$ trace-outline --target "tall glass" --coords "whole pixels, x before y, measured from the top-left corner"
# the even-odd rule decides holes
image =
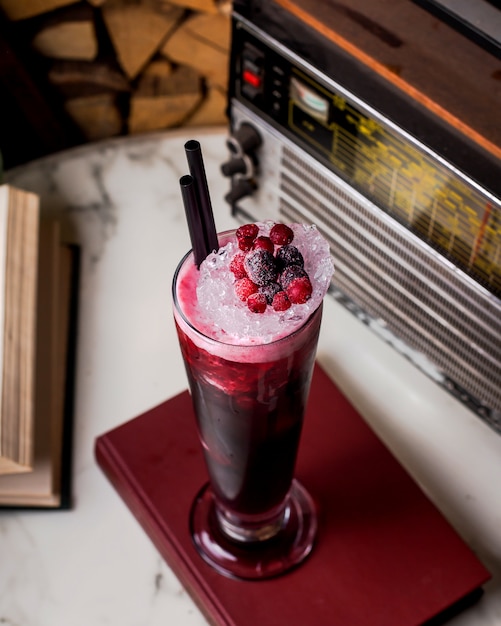
[[[315,539],[317,524],[314,504],[306,489],[293,477],[303,420],[313,369],[322,314],[322,305],[293,333],[270,343],[244,346],[221,342],[208,336],[198,329],[181,303],[180,290],[190,287],[189,273],[193,270],[193,257],[189,252],[177,267],[173,283],[174,318],[188,378],[198,429],[209,477],[209,481],[195,498],[190,520],[192,537],[201,556],[220,572],[233,577],[247,579],[268,578],[282,573],[299,564],[311,552]]]

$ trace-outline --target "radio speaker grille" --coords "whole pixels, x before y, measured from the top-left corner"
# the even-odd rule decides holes
[[[324,176],[318,167],[310,166],[301,155],[284,146],[280,179],[280,213],[291,221],[310,221],[315,223],[330,243],[336,268],[332,293],[367,322],[382,331],[395,344],[402,339],[411,350],[417,365],[424,359],[433,366],[434,376],[472,408],[496,430],[501,431],[501,303],[401,225],[334,175]]]

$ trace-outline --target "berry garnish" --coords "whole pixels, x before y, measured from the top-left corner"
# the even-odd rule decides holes
[[[255,313],[264,313],[267,307],[267,301],[265,295],[261,293],[257,292],[250,295],[247,300],[247,305],[250,310]]]
[[[276,281],[278,274],[274,256],[266,250],[262,249],[257,249],[248,253],[245,259],[244,264],[248,277],[255,283],[260,286],[270,282]]]
[[[265,295],[268,304],[272,304],[275,295],[282,290],[281,286],[275,282],[269,282],[264,285],[259,287],[259,292]]]
[[[259,228],[256,224],[252,223],[248,223],[239,227],[236,231],[236,235],[238,243],[239,249],[245,252],[251,250],[255,239],[259,232]]]
[[[298,265],[291,265],[286,267],[280,276],[280,283],[283,289],[286,290],[292,280],[299,278],[309,277],[304,269],[304,268]]]
[[[242,251],[246,252],[252,249],[254,241],[254,239],[250,237],[243,237],[239,239],[238,240],[238,246]]]
[[[258,236],[254,241],[253,245],[253,249],[264,249],[273,254],[274,252],[274,245],[270,238],[265,236]]]
[[[254,283],[247,277],[239,279],[235,282],[234,286],[235,292],[238,298],[242,301],[246,301],[250,295],[258,291],[258,286]]]
[[[259,234],[259,224],[248,223],[240,227],[236,232],[239,249],[230,261],[229,268],[235,279],[234,286],[236,297],[247,304],[248,309],[255,313],[264,313],[269,304],[276,312],[286,311],[294,304],[303,304],[311,298],[313,290],[311,281],[304,266],[304,258],[297,246],[291,245],[294,235],[293,229],[283,223],[275,223],[269,231],[269,236]]]
[[[274,310],[278,312],[280,311],[284,311],[290,308],[291,304],[286,292],[282,291],[277,292],[274,297],[272,302],[272,306]]]
[[[288,244],[279,248],[276,254],[277,265],[281,271],[287,266],[292,265],[297,265],[304,268],[304,260],[302,255],[298,248],[292,245]]]
[[[236,231],[236,236],[238,240],[245,238],[249,238],[253,240],[257,237],[259,231],[259,227],[254,223],[250,223],[240,226]]]
[[[284,224],[278,223],[272,227],[269,235],[272,242],[276,245],[282,246],[291,243],[294,237],[294,234],[291,228]]]
[[[303,304],[310,299],[312,292],[312,286],[310,281],[307,276],[305,277],[295,278],[291,281],[286,289],[286,293],[291,303],[296,304]]]
[[[244,265],[245,254],[243,252],[235,254],[230,263],[229,269],[234,275],[236,279],[240,279],[247,276],[246,271]]]

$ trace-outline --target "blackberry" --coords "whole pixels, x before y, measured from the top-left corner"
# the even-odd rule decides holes
[[[301,253],[298,248],[292,245],[288,244],[278,249],[276,255],[276,259],[280,272],[287,266],[293,265],[297,265],[304,268],[304,259]]]
[[[278,270],[276,265],[274,256],[266,250],[262,249],[257,249],[248,253],[245,259],[244,264],[248,277],[259,286],[265,285],[267,283],[276,281],[278,274]]]
[[[265,295],[268,304],[272,304],[275,295],[282,290],[281,286],[275,282],[271,282],[259,287],[259,292]]]
[[[308,277],[307,273],[304,268],[298,265],[288,265],[283,271],[280,276],[280,283],[283,289],[286,290],[291,282],[295,279]]]

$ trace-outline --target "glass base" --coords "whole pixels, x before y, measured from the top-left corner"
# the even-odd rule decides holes
[[[317,530],[317,521],[314,503],[309,494],[300,483],[294,480],[290,491],[289,502],[282,518],[282,522],[277,532],[272,537],[257,541],[236,541],[222,531],[217,515],[214,495],[209,484],[205,485],[196,497],[191,512],[191,534],[196,547],[202,558],[220,573],[233,578],[251,580],[271,578],[284,573],[300,564],[310,553],[313,547]]]

